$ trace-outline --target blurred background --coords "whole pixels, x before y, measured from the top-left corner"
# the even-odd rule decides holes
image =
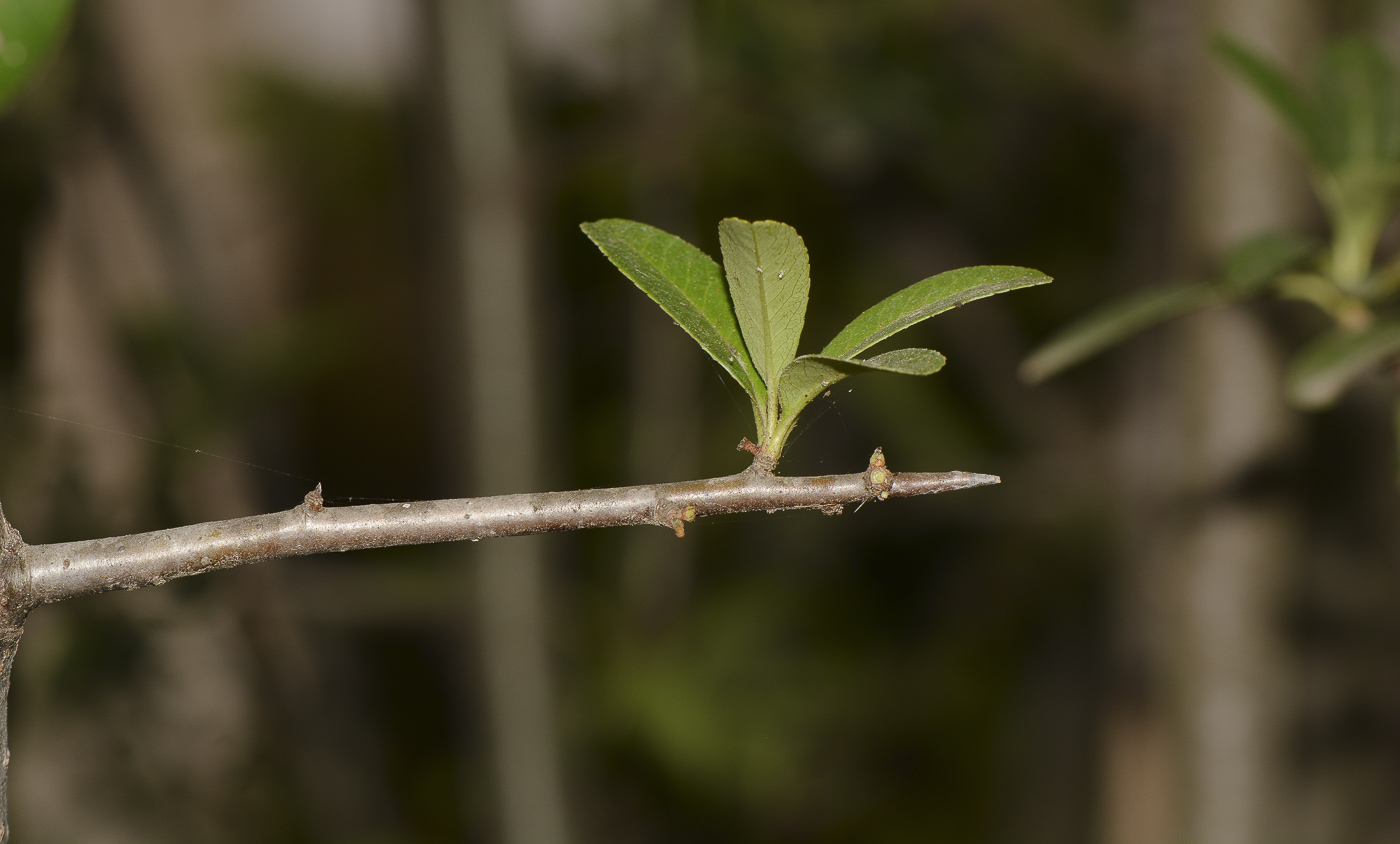
[[[288,508],[319,481],[330,505],[656,482],[739,472],[752,422],[741,390],[587,241],[577,224],[614,215],[656,224],[716,255],[722,216],[785,220],[805,236],[814,270],[805,352],[889,292],[943,270],[979,263],[1030,265],[1056,277],[1054,285],[982,301],[914,329],[951,363],[928,380],[865,375],[818,403],[784,456],[783,474],[859,471],[879,444],[896,470],[998,472],[1001,487],[869,506],[835,519],[807,512],[706,518],[678,541],[668,530],[635,528],[279,562],[36,610],[14,668],[12,805],[17,840],[29,842],[671,842],[1119,844],[1400,841],[1400,539],[1389,385],[1378,378],[1321,415],[1289,411],[1279,394],[1280,361],[1319,323],[1296,304],[1216,310],[1148,335],[1044,387],[1022,386],[1015,365],[1058,325],[1116,294],[1201,273],[1231,243],[1264,227],[1324,228],[1301,165],[1265,110],[1204,48],[1210,34],[1225,31],[1297,73],[1329,36],[1358,33],[1400,51],[1400,3],[1372,0],[80,0],[65,42],[0,123],[0,501],[30,544],[79,539]]]

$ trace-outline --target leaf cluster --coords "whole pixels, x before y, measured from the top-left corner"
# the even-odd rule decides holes
[[[908,327],[972,300],[1052,280],[1038,271],[1008,266],[985,266],[953,270],[922,280],[873,305],[840,331],[818,354],[797,355],[808,303],[810,272],[806,244],[794,229],[784,223],[727,218],[718,225],[724,269],[701,250],[675,236],[639,222],[611,218],[582,225],[584,231],[620,271],[647,294],[744,388],[751,400],[758,437],[754,465],[758,471],[772,471],[802,411],[833,384],[851,375],[873,371],[926,376],[942,369],[945,356],[931,349],[905,348],[863,358],[860,354]]]
[[[1335,42],[1324,51],[1309,88],[1296,84],[1270,62],[1233,40],[1216,38],[1216,54],[1269,105],[1306,160],[1311,183],[1328,217],[1331,241],[1323,245],[1294,233],[1270,232],[1248,240],[1230,252],[1214,278],[1153,289],[1106,306],[1065,327],[1022,362],[1021,374],[1026,380],[1038,383],[1152,326],[1208,307],[1270,295],[1311,303],[1328,317],[1333,327],[1306,345],[1290,363],[1285,391],[1292,402],[1305,410],[1329,406],[1360,378],[1400,354],[1400,319],[1396,301],[1400,292],[1400,257],[1378,265],[1375,256],[1382,233],[1396,213],[1400,181],[1400,83],[1391,64],[1376,46],[1354,38]]]

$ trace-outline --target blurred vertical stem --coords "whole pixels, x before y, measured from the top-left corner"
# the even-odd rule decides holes
[[[1282,500],[1238,493],[1245,481],[1292,446],[1293,417],[1283,399],[1280,354],[1255,316],[1241,309],[1203,313],[1183,326],[1174,364],[1182,410],[1183,475],[1177,495],[1212,502],[1181,520],[1173,593],[1178,630],[1174,631],[1178,742],[1184,764],[1181,842],[1260,844],[1277,840],[1292,826],[1287,817],[1286,724],[1284,602],[1296,516]],[[1213,59],[1203,55],[1193,112],[1182,124],[1186,157],[1183,249],[1188,258],[1218,259],[1231,246],[1262,229],[1295,225],[1306,193],[1298,158],[1262,103]],[[1307,13],[1305,0],[1214,0],[1203,7],[1202,33],[1224,30],[1289,65],[1295,65]]]
[[[540,417],[535,386],[536,360],[532,314],[525,176],[511,100],[511,63],[508,0],[443,0],[442,31],[449,132],[459,189],[457,207],[461,294],[462,406],[466,407],[467,441],[462,451],[470,470],[459,474],[473,495],[526,491],[540,486]],[[476,608],[500,815],[501,840],[509,844],[564,844],[568,838],[548,660],[543,588],[544,538],[522,537],[487,543],[471,550],[476,555]]]
[[[1279,356],[1255,316],[1242,310],[1223,308],[1186,320],[1170,339],[1160,378],[1154,362],[1140,358],[1125,457],[1135,537],[1122,618],[1140,643],[1144,687],[1111,729],[1106,803],[1108,843],[1263,844],[1284,835],[1288,806],[1284,799],[1284,641],[1280,621],[1293,521],[1285,505],[1269,497],[1241,494],[1248,480],[1290,446],[1292,420],[1282,398]],[[1302,204],[1304,175],[1263,105],[1209,56],[1204,44],[1211,32],[1224,32],[1288,64],[1303,30],[1304,0],[1140,0],[1140,14],[1155,19],[1142,53],[1172,56],[1158,68],[1152,89],[1161,98],[1166,139],[1180,163],[1172,212],[1179,239],[1166,247],[1177,270],[1218,259],[1229,246],[1264,228],[1289,226]]]
[[[653,0],[640,6],[630,18],[626,44],[627,80],[636,113],[634,142],[638,149],[633,177],[634,199],[640,218],[671,232],[686,233],[691,227],[693,194],[691,110],[695,56],[688,0]],[[644,296],[632,294],[630,310],[631,440],[629,482],[699,477],[699,382],[707,362],[695,350],[690,339]],[[633,612],[648,629],[667,623],[688,598],[696,543],[678,543],[660,532],[634,531],[626,535],[623,557],[623,590]]]

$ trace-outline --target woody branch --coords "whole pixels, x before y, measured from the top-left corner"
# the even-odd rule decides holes
[[[944,492],[1000,483],[997,476],[964,472],[893,473],[878,448],[864,473],[784,478],[755,468],[727,477],[631,487],[342,507],[324,507],[319,485],[300,505],[285,511],[110,538],[28,546],[0,512],[0,721],[0,844],[10,841],[6,811],[8,770],[7,708],[10,672],[27,613],[37,606],[92,593],[159,585],[173,579],[272,559],[391,546],[478,539],[609,526],[660,525],[683,537],[686,524],[702,516],[763,510],[816,509],[835,515],[847,504]]]
[[[683,537],[685,523],[713,514],[812,508],[835,514],[844,505],[875,499],[922,495],[998,483],[996,476],[962,472],[897,474],[886,468],[879,450],[864,473],[789,478],[748,471],[726,477],[631,487],[326,508],[317,487],[301,505],[285,511],[110,538],[44,545],[25,545],[6,523],[13,541],[6,544],[3,565],[6,583],[0,610],[17,619],[35,606],[93,593],[163,584],[171,579],[272,559],[390,546],[468,540],[588,528],[647,524],[670,527]]]

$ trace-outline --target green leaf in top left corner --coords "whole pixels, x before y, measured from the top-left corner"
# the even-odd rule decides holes
[[[0,0],[0,108],[7,104],[25,80],[40,63],[58,38],[72,5],[72,0]]]

